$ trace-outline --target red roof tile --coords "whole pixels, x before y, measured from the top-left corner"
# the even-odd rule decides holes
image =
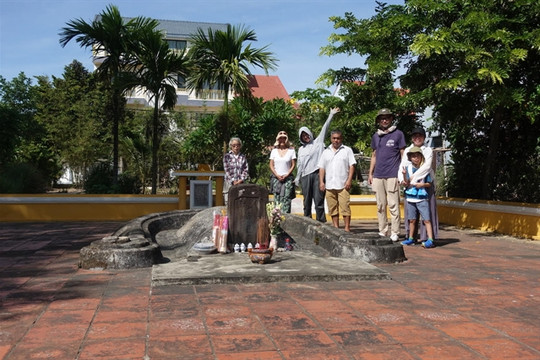
[[[249,86],[253,94],[257,98],[263,98],[264,102],[278,98],[286,100],[291,100],[286,90],[278,76],[262,75],[252,75],[248,76],[249,80]]]

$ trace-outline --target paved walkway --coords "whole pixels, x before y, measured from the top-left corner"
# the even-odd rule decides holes
[[[405,249],[409,261],[399,264],[376,265],[390,274],[392,280],[275,283],[265,284],[183,285],[151,287],[151,269],[112,271],[91,271],[77,269],[78,249],[111,233],[120,223],[0,223],[0,359],[25,359],[323,359],[540,359],[540,243],[473,231],[459,231],[453,228],[443,228],[437,248],[426,250],[414,245]],[[371,223],[353,222],[353,230],[375,225]]]

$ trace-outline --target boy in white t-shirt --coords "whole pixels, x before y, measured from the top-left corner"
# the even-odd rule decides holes
[[[407,215],[407,220],[409,223],[409,238],[401,242],[402,245],[411,245],[415,244],[414,234],[417,223],[417,215],[419,213],[424,223],[427,233],[428,239],[422,242],[423,248],[431,248],[435,246],[433,240],[433,231],[431,223],[429,204],[428,200],[429,196],[427,188],[431,187],[433,176],[432,170],[424,177],[420,179],[414,184],[411,181],[414,173],[421,167],[425,160],[421,148],[415,146],[410,148],[407,154],[410,163],[403,171],[404,184],[406,185],[405,195],[406,199]]]

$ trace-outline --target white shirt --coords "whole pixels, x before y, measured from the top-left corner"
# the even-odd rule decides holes
[[[349,176],[349,170],[351,165],[357,164],[352,150],[349,146],[341,145],[335,152],[332,145],[331,145],[326,149],[324,150],[319,161],[318,168],[321,168],[325,170],[325,188],[331,190],[340,190],[345,188],[345,184]]]
[[[422,151],[425,161],[420,167],[414,174],[411,178],[411,184],[416,184],[419,180],[424,178],[428,174],[432,168],[432,164],[433,152],[432,148],[423,145],[420,147]],[[411,144],[410,146],[405,149],[403,155],[398,173],[398,179],[401,183],[404,179],[402,171],[411,163],[408,159],[408,153],[410,149],[415,145]]]
[[[274,161],[274,168],[277,174],[281,176],[282,175],[287,175],[291,167],[292,160],[296,158],[296,154],[294,149],[289,148],[284,156],[280,156],[278,149],[272,149],[270,156],[270,159]]]

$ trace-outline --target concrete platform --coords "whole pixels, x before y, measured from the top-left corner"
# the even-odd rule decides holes
[[[152,286],[173,285],[226,284],[239,283],[290,282],[313,281],[358,280],[377,280],[390,279],[389,273],[361,260],[329,257],[323,257],[302,251],[275,252],[270,263],[266,264],[253,264],[246,253],[217,254],[203,255],[194,261],[186,259],[164,264],[154,265],[152,269]]]

